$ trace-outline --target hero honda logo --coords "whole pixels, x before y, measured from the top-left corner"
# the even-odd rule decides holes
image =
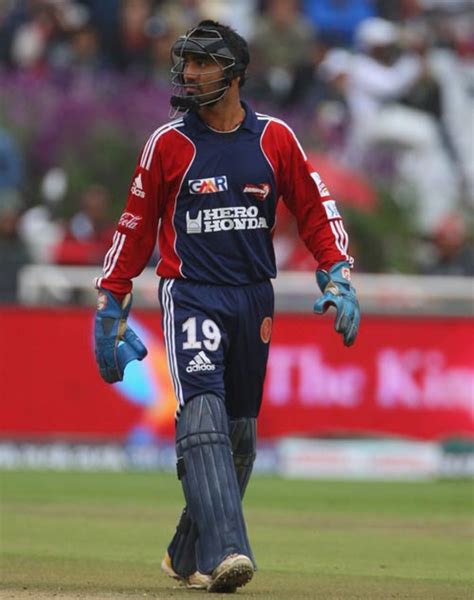
[[[189,192],[192,194],[204,194],[228,191],[228,185],[226,176],[217,176],[211,178],[188,180]]]
[[[234,206],[199,210],[196,216],[192,218],[189,211],[186,212],[186,230],[188,234],[212,233],[224,231],[237,230],[268,229],[268,225],[265,217],[259,216],[259,209],[255,206],[246,207],[242,206]]]

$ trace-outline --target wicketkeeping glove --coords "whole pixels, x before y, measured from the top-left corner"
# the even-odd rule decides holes
[[[132,294],[127,294],[121,304],[109,290],[99,289],[97,311],[95,321],[95,354],[101,377],[108,383],[113,383],[123,380],[124,370],[129,362],[136,359],[141,360],[147,355],[147,349],[139,338],[128,325],[126,321],[132,304]]]
[[[345,261],[341,261],[332,266],[329,271],[319,270],[316,273],[317,282],[324,295],[315,302],[313,310],[316,314],[323,314],[332,304],[336,309],[335,330],[343,335],[344,343],[347,346],[351,346],[355,341],[358,331],[360,320],[360,310],[359,305],[354,287],[351,285],[349,264]]]

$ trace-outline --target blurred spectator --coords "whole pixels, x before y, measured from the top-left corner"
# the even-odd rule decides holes
[[[9,136],[0,130],[0,189],[21,202],[20,189],[41,202],[19,215],[19,232],[35,262],[50,262],[56,249],[60,260],[85,263],[91,260],[85,249],[97,244],[97,231],[89,239],[73,232],[82,218],[71,222],[64,240],[64,224],[57,216],[72,210],[60,203],[71,200],[65,193],[68,172],[75,181],[107,180],[108,165],[97,170],[93,151],[80,149],[97,147],[96,134],[111,142],[106,161],[120,172],[123,156],[137,141],[152,118],[165,123],[169,107],[169,49],[175,38],[209,15],[232,24],[253,43],[251,67],[244,93],[256,107],[286,119],[308,147],[328,159],[341,158],[345,165],[367,172],[373,180],[383,184],[400,214],[410,213],[411,223],[424,239],[431,239],[436,225],[457,208],[472,209],[474,202],[474,145],[472,141],[473,101],[474,13],[471,0],[243,0],[63,0],[0,0],[0,85],[6,102],[0,103],[2,123],[11,123],[25,147],[25,161]],[[294,231],[282,229],[281,247],[286,246],[286,259],[281,261],[295,268],[304,264],[291,241]],[[83,257],[71,257],[69,250],[80,247]],[[50,170],[41,185],[42,175],[53,163],[62,167]],[[29,98],[36,105],[33,117]]]
[[[66,264],[87,265],[102,264],[104,257],[111,245],[113,235],[115,231],[115,225],[112,221],[109,213],[110,205],[109,191],[101,185],[92,184],[83,193],[80,201],[81,209],[71,219],[66,229],[64,237],[57,246],[52,260],[59,264]]]
[[[468,229],[465,218],[460,213],[451,213],[439,222],[434,231],[433,240],[434,251],[432,259],[429,264],[425,266],[423,270],[425,274],[438,275],[449,275],[474,276],[474,247],[472,241],[469,237]]]
[[[51,2],[41,1],[26,3],[25,19],[13,33],[11,45],[11,61],[15,66],[41,73],[49,68],[48,60],[54,52],[57,45],[61,43],[62,31],[57,7]]]
[[[101,51],[99,35],[97,30],[92,24],[87,22],[72,33],[70,39],[70,49],[68,57],[68,62],[67,66],[75,71],[88,71],[93,72],[102,69],[105,65],[105,58]]]
[[[230,26],[246,39],[248,40],[252,39],[255,32],[255,26],[257,15],[257,0],[240,0],[237,2],[234,0],[200,0],[200,12],[203,18],[208,18],[216,20],[226,24]]]
[[[30,257],[26,247],[18,234],[18,226],[21,208],[18,196],[5,191],[0,192],[0,302],[6,303],[15,302],[17,299],[17,292],[18,274],[22,267],[30,262]]]
[[[415,198],[413,214],[420,232],[430,233],[435,222],[455,206],[459,195],[459,186],[454,172],[451,158],[445,147],[434,113],[439,112],[437,88],[425,59],[419,54],[403,52],[399,29],[389,22],[379,18],[372,18],[362,23],[356,33],[360,52],[353,57],[348,87],[348,101],[351,112],[351,129],[347,157],[351,164],[367,167],[370,154],[377,156],[383,147],[392,149],[397,171],[393,174],[410,186]],[[417,109],[405,107],[402,102],[412,95],[414,104],[417,88],[426,92],[424,102],[420,101]],[[431,103],[425,100],[430,97]]]
[[[295,71],[307,60],[311,53],[314,31],[309,21],[305,19],[299,11],[297,0],[269,0],[265,11],[255,29],[256,33],[253,40],[252,59],[259,68],[259,72],[254,76],[265,81],[271,93],[270,99],[281,105],[286,104],[294,83]]]
[[[340,153],[344,148],[350,121],[350,116],[347,98],[347,89],[351,57],[350,53],[341,48],[335,48],[328,51],[325,45],[316,40],[313,45],[313,49],[308,62],[296,71],[294,85],[289,98],[289,105],[298,106],[309,121],[304,132],[312,137],[307,141],[311,146],[321,148],[330,153]]]
[[[153,81],[167,85],[170,80],[170,48],[178,35],[174,28],[165,16],[160,14],[152,17],[147,23],[146,30],[150,40],[151,77],[152,76]]]
[[[145,73],[150,62],[149,51],[149,38],[147,34],[147,23],[151,16],[151,4],[150,0],[122,0],[119,12],[119,20],[117,41],[114,58],[119,69],[124,70],[133,71],[141,74]]]
[[[7,190],[18,193],[24,175],[23,160],[20,151],[13,137],[4,129],[0,128],[0,194]]]
[[[378,16],[391,21],[402,22],[407,20],[416,18],[421,16],[422,10],[420,4],[420,0],[398,0],[394,2],[394,0],[375,0],[375,11]]]
[[[360,23],[365,19],[374,15],[373,0],[304,0],[303,5],[303,12],[311,21],[322,39],[331,46],[336,45],[346,46],[352,44],[355,31]]]
[[[206,16],[201,9],[201,0],[181,0],[177,3],[176,0],[163,0],[159,5],[158,14],[163,18],[167,24],[174,32],[175,38],[195,25]],[[169,58],[167,62],[169,63]]]
[[[23,213],[18,225],[18,230],[21,238],[27,247],[33,262],[38,263],[47,263],[51,262],[54,249],[64,234],[63,222],[57,216],[58,208],[61,204],[67,191],[67,177],[62,169],[56,167],[49,170],[44,177],[41,186],[41,195],[43,202],[30,208]]]

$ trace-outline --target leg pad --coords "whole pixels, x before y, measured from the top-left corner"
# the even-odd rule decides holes
[[[178,462],[182,459],[183,464],[181,480],[189,514],[192,520],[196,524],[199,536],[196,545],[198,570],[203,573],[211,573],[229,554],[242,554],[246,556],[252,556],[243,516],[239,487],[232,456],[227,413],[223,402],[216,396],[208,394],[196,397],[187,403],[181,412],[177,427],[177,450]]]

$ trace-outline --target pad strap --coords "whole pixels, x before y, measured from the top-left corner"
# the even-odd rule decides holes
[[[232,445],[233,459],[240,490],[241,498],[243,498],[253,469],[253,465],[256,457],[256,418],[240,418],[229,420],[230,436]]]

